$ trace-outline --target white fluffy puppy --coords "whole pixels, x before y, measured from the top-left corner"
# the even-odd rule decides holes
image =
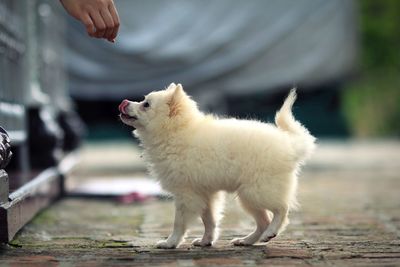
[[[157,243],[158,248],[175,248],[182,242],[189,223],[198,216],[201,216],[205,229],[204,237],[193,241],[194,246],[210,246],[217,238],[217,230],[223,204],[223,191],[236,193],[242,206],[256,221],[256,230],[245,237],[232,240],[233,245],[251,245],[258,241],[267,242],[284,229],[288,222],[288,211],[296,205],[297,174],[300,166],[313,150],[315,138],[297,121],[293,118],[291,109],[296,97],[295,90],[292,90],[275,118],[275,125],[252,120],[222,119],[201,112],[194,101],[184,92],[180,84],[176,85],[172,83],[166,90],[149,93],[142,102],[133,102],[125,100],[119,105],[121,121],[135,128],[134,135],[139,138],[144,149],[144,154],[150,171],[160,182],[163,188],[175,195],[175,220],[172,234],[166,239]],[[269,215],[270,211],[274,215],[271,221]]]

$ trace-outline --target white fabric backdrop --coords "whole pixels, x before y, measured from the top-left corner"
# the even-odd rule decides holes
[[[343,78],[352,71],[356,57],[357,40],[356,29],[356,6],[352,0],[255,0],[248,1],[238,0],[151,0],[147,1],[115,0],[122,21],[121,30],[115,45],[96,39],[88,38],[82,26],[70,18],[69,22],[67,59],[70,78],[70,87],[72,95],[79,99],[117,99],[140,96],[150,91],[163,88],[171,82],[179,82],[195,96],[205,99],[215,99],[222,95],[239,95],[297,85],[307,87]]]

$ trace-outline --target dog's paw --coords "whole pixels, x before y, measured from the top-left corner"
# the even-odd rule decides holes
[[[194,246],[198,246],[203,247],[212,246],[212,242],[208,240],[204,240],[201,238],[197,238],[193,240],[192,245]]]
[[[253,245],[253,242],[250,242],[244,238],[236,238],[232,240],[231,243],[232,244],[235,246],[249,246]]]
[[[272,239],[276,237],[276,234],[272,234],[274,235],[268,235],[264,237],[265,236],[261,237],[260,242],[268,242]]]
[[[170,243],[166,240],[161,240],[156,243],[156,248],[163,249],[173,249],[177,247],[177,245],[175,244]]]

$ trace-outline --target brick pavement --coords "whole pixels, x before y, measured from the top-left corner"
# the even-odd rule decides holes
[[[373,143],[354,142],[346,143],[323,143],[308,166],[303,172],[298,193],[302,208],[290,215],[291,223],[285,232],[266,245],[258,245],[251,247],[232,247],[228,240],[249,233],[254,225],[250,218],[243,213],[232,196],[228,197],[226,214],[222,224],[221,237],[214,248],[192,248],[189,242],[203,233],[200,221],[196,223],[182,247],[175,250],[160,250],[153,247],[155,241],[167,236],[171,228],[173,216],[173,205],[171,201],[150,201],[144,204],[123,205],[110,200],[66,198],[61,200],[35,218],[9,245],[2,246],[0,251],[0,266],[114,266],[118,265],[155,266],[253,266],[257,265],[292,266],[318,265],[323,266],[400,266],[400,159],[400,144],[394,141]],[[125,144],[118,149],[125,156],[117,162],[101,163],[102,158],[93,156],[115,145],[84,148],[82,166],[74,173],[70,183],[76,183],[79,179],[103,173],[118,175],[141,171],[140,157]]]

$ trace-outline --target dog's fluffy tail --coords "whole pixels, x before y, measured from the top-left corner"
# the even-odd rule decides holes
[[[284,102],[280,110],[276,113],[275,120],[276,125],[282,130],[288,132],[293,138],[293,146],[295,150],[296,155],[299,160],[303,161],[307,159],[311,154],[315,147],[315,139],[309,132],[300,122],[295,120],[292,113],[292,107],[297,97],[295,88],[293,88]]]

